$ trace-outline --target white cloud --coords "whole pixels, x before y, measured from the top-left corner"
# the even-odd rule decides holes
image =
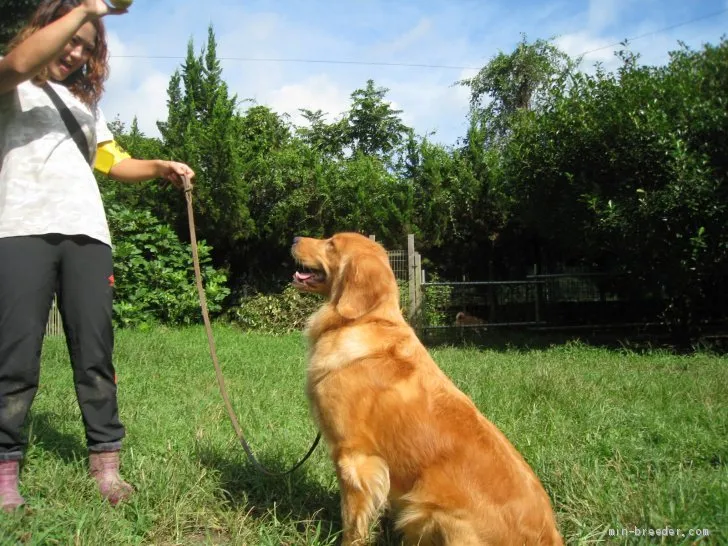
[[[614,48],[609,46],[617,42],[613,37],[598,37],[588,30],[585,30],[558,37],[554,42],[558,47],[572,58],[576,58],[580,55],[585,54],[583,59],[581,68],[588,71],[596,63],[600,63],[608,70],[614,69],[618,65],[618,61],[614,55]]]
[[[356,89],[365,87],[367,79],[373,79],[377,86],[390,88],[386,98],[394,109],[403,109],[402,120],[420,132],[438,130],[438,136],[453,142],[461,133],[460,128],[467,112],[468,93],[466,89],[450,87],[459,75],[448,70],[354,64],[280,63],[242,63],[232,61],[224,63],[226,81],[241,98],[250,97],[280,113],[288,113],[295,124],[304,124],[298,109],[321,110],[329,114],[329,121],[337,118],[350,107],[350,95]],[[411,18],[416,22],[401,32],[399,27],[363,47],[357,47],[357,35],[337,34],[330,28],[317,29],[298,21],[278,20],[274,34],[287,37],[285,41],[278,39],[256,43],[247,38],[245,29],[220,35],[219,52],[244,51],[249,57],[326,59],[337,60],[397,62],[400,58],[412,63],[435,64],[462,63],[462,54],[468,47],[465,38],[451,39],[445,20],[433,21],[430,17]],[[287,51],[291,44],[305,44],[305,53]]]
[[[146,136],[160,136],[155,122],[165,120],[167,116],[167,107],[166,102],[167,98],[168,76],[158,73],[149,76],[134,87],[114,94],[103,107],[106,115],[110,120],[118,116],[120,120],[129,125],[135,116],[138,120],[139,128]]]
[[[610,26],[619,20],[620,13],[624,5],[624,0],[590,0],[588,11],[588,26],[591,30],[596,31]]]
[[[288,113],[291,117],[292,122],[302,126],[305,122],[298,109],[320,110],[328,115],[328,121],[338,118],[344,111],[348,110],[350,92],[342,88],[334,82],[326,74],[319,74],[307,78],[297,83],[287,84],[264,95],[262,102],[278,113]]]
[[[117,117],[129,126],[134,117],[138,118],[140,130],[148,136],[160,136],[156,126],[157,121],[166,119],[166,93],[171,73],[167,74],[160,71],[150,63],[140,61],[130,55],[146,55],[150,52],[135,44],[122,41],[117,34],[110,32],[108,37],[109,47],[113,54],[110,60],[110,77],[106,84],[106,93],[100,104],[107,118],[111,120]]]
[[[474,76],[477,70],[464,70],[452,78],[431,76],[412,81],[402,80],[384,83],[390,90],[389,96],[393,101],[395,107],[403,111],[401,115],[404,122],[411,127],[419,134],[434,132],[433,140],[452,144],[459,137],[464,135],[469,107],[470,92],[466,86],[454,85],[454,81]]]
[[[433,30],[433,24],[430,18],[425,17],[420,19],[416,25],[401,35],[390,41],[382,44],[373,51],[376,53],[384,53],[388,55],[396,54],[404,51],[423,42],[423,39],[430,35]]]

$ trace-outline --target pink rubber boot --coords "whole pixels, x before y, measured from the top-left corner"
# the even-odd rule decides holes
[[[90,472],[96,481],[101,495],[113,505],[129,498],[133,492],[133,487],[122,479],[119,473],[120,460],[118,451],[111,452],[89,452],[89,462]]]
[[[19,467],[19,461],[15,460],[9,460],[7,461],[0,461],[0,508],[6,512],[11,512],[25,504],[25,501],[18,491]]]

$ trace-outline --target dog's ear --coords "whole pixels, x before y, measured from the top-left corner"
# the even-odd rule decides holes
[[[385,266],[379,257],[369,254],[361,254],[354,257],[346,264],[339,280],[338,300],[336,304],[336,310],[343,317],[347,319],[357,319],[373,309],[386,295],[388,288],[386,283],[387,273]]]

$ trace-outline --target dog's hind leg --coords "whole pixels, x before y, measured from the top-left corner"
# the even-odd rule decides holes
[[[387,501],[390,487],[389,470],[385,461],[379,457],[367,455],[360,453],[342,452],[338,454],[336,466],[341,495],[341,503],[343,530],[343,539],[342,546],[363,545],[367,543],[370,526],[377,519],[379,512]]]
[[[415,493],[409,493],[401,498],[396,518],[396,527],[403,535],[406,546],[485,546],[505,543],[501,540],[492,541],[479,536],[475,526],[475,522],[468,518],[465,512],[444,508],[431,500],[424,499]]]

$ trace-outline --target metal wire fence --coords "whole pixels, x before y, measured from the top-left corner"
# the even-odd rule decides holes
[[[534,275],[521,280],[469,282],[436,282],[423,284],[423,307],[428,310],[420,324],[424,328],[466,327],[533,326],[544,326],[597,325],[648,322],[656,320],[665,303],[659,298],[644,298],[637,300],[620,296],[614,287],[620,284],[614,276],[596,273],[565,273],[548,275]]]

